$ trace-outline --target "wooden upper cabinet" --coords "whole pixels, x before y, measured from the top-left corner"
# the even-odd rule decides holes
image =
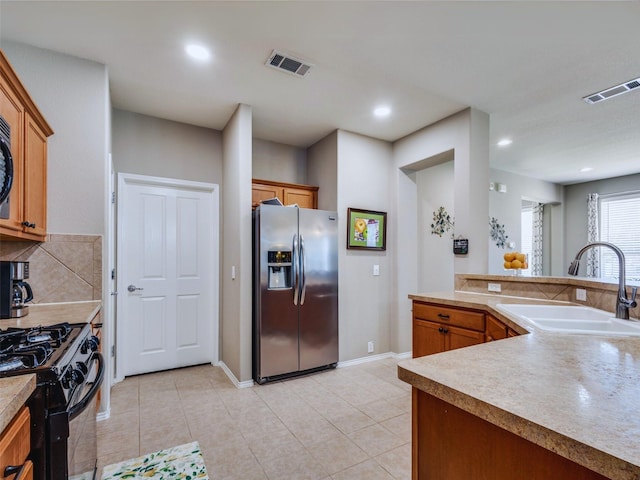
[[[11,133],[11,148],[14,169],[13,182],[9,198],[10,206],[9,218],[0,220],[0,237],[40,241],[44,241],[46,236],[47,188],[47,138],[52,135],[53,131],[38,109],[2,52],[0,50],[0,113],[10,126]]]
[[[261,201],[271,199],[276,197],[285,205],[297,204],[300,208],[306,208],[317,209],[318,199],[318,191],[319,187],[315,186],[303,185],[254,179],[252,182],[252,209],[259,205]]]
[[[24,209],[23,222],[24,232],[29,235],[34,235],[42,238],[46,235],[47,205],[47,137],[37,123],[32,120],[31,115],[27,112],[26,117],[24,168]]]

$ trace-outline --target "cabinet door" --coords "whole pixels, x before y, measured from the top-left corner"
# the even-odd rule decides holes
[[[443,352],[445,349],[445,337],[440,329],[443,327],[436,323],[422,320],[414,319],[413,326],[413,358],[420,357],[426,355]]]
[[[22,161],[24,112],[22,106],[18,100],[0,76],[0,114],[10,126],[11,144],[11,152],[13,160],[13,165],[14,175],[9,199],[10,203],[10,213],[8,219],[0,219],[0,231],[4,231],[9,234],[11,231],[22,232],[23,187],[23,166]]]
[[[30,452],[30,414],[27,407],[23,407],[0,436],[0,473],[4,479],[4,471],[7,466],[19,466],[25,464],[27,457]]]
[[[281,187],[269,185],[257,184],[253,183],[252,186],[252,207],[254,208],[260,204],[263,200],[267,200],[276,197],[284,204],[283,188]]]
[[[284,188],[284,199],[283,203],[286,205],[297,204],[301,208],[317,209],[317,197],[316,192],[306,190],[287,187],[288,188]]]
[[[37,236],[42,240],[46,234],[47,176],[47,137],[27,112],[25,118],[25,159],[24,224],[24,232],[30,235]]]
[[[457,327],[449,326],[443,326],[445,335],[445,350],[451,350],[474,345],[484,343],[484,333]]]
[[[507,338],[507,329],[506,325],[496,318],[491,315],[487,314],[486,317],[486,334],[485,334],[487,342],[502,339]]]

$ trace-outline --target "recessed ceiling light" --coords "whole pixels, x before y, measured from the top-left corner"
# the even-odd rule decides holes
[[[582,174],[583,173],[589,172],[593,170],[593,167],[584,167],[579,170]]]
[[[497,143],[498,146],[503,147],[507,146],[511,144],[512,144],[512,140],[507,138],[506,138],[499,140]]]
[[[210,59],[210,54],[209,50],[204,47],[200,45],[194,44],[190,44],[185,47],[186,53],[191,57],[197,60],[204,61]]]
[[[391,113],[391,108],[387,106],[379,106],[375,108],[373,113],[376,117],[381,118],[389,116]]]

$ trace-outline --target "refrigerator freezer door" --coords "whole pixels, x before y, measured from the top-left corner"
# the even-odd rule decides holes
[[[304,302],[300,305],[299,328],[300,371],[337,363],[338,359],[338,227],[337,213],[319,210],[299,209],[299,225],[300,243],[304,245],[304,256],[302,260],[301,275],[303,277],[301,298],[304,297]]]
[[[256,212],[256,242],[254,255],[258,261],[254,273],[259,283],[255,298],[254,341],[254,376],[256,380],[292,372],[299,370],[298,355],[298,308],[294,303],[294,287],[286,288],[269,289],[268,251],[292,251],[294,239],[297,232],[297,208],[287,208],[269,205],[261,205]]]

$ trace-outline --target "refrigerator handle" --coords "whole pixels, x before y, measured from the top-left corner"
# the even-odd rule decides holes
[[[300,284],[299,279],[298,256],[298,235],[294,233],[293,240],[292,250],[293,254],[292,263],[294,288],[293,291],[293,301],[294,305],[298,305],[299,291],[299,286]]]
[[[300,296],[300,305],[303,305],[304,303],[306,291],[306,256],[304,242],[304,238],[302,234],[300,236],[300,266],[301,288],[300,286],[301,291]]]

